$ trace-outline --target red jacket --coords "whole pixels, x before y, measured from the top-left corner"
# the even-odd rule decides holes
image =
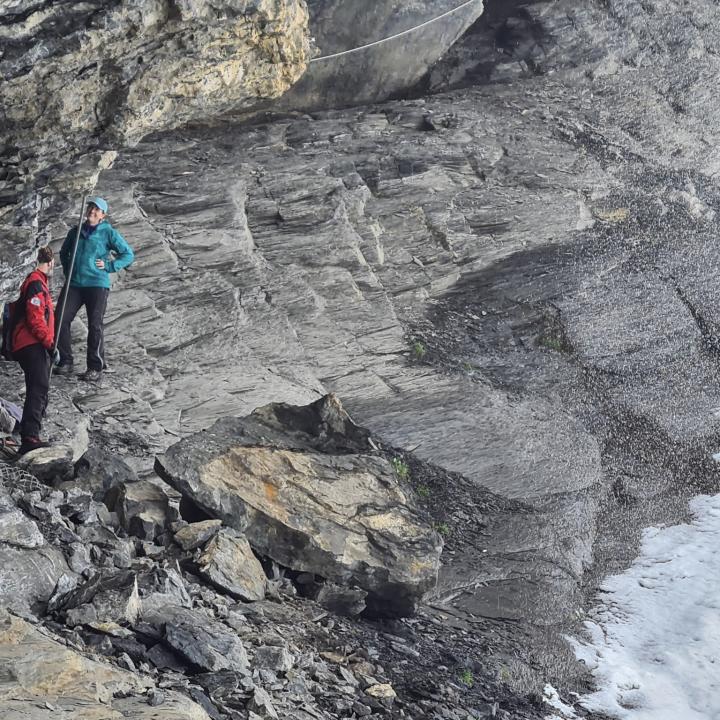
[[[24,300],[24,308],[17,308],[22,314],[14,330],[12,344],[13,352],[16,352],[30,345],[39,343],[48,349],[52,349],[54,338],[54,310],[49,290],[47,277],[42,271],[35,269],[24,281],[21,290],[21,296]]]

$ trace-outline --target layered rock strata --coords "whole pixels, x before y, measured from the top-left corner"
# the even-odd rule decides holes
[[[566,3],[534,3],[512,27],[523,39],[490,76],[515,82],[360,110],[324,113],[257,126],[171,134],[142,143],[100,178],[99,191],[110,196],[114,220],[138,249],[138,261],[112,291],[107,352],[117,372],[101,389],[59,380],[108,448],[126,451],[137,470],[148,473],[148,449],[159,450],[227,415],[241,415],[272,400],[302,404],[334,389],[360,423],[466,476],[460,500],[436,485],[418,485],[450,541],[434,605],[471,623],[478,617],[531,618],[537,625],[572,617],[574,596],[590,563],[601,502],[629,528],[640,528],[657,504],[682,512],[677,486],[715,487],[709,450],[718,444],[717,309],[717,165],[712,82],[716,75],[714,4],[616,2],[573,9]],[[505,495],[505,505],[462,504],[484,484]],[[46,225],[57,240],[71,221],[49,208]],[[527,49],[552,58],[536,73],[522,60]],[[27,247],[26,238],[7,236],[3,258]],[[586,56],[598,36],[603,48]]]
[[[138,720],[211,720],[202,707],[177,692],[167,691],[162,694],[163,701],[161,708],[151,702],[155,685],[147,679],[125,670],[86,658],[24,621],[0,609],[0,670],[6,679],[0,692],[0,707],[6,720],[29,718],[36,720],[48,720],[67,717],[79,720],[122,720],[129,717]]]

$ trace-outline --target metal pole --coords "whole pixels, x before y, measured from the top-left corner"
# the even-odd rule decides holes
[[[85,214],[85,209],[87,202],[87,196],[83,194],[81,211],[74,243],[69,270],[65,278],[62,292],[63,300],[56,324],[57,329],[53,345],[53,356],[57,348],[62,326],[62,320],[64,315],[69,287],[74,267],[79,240],[81,229]],[[51,361],[50,374],[52,378],[53,365]]]

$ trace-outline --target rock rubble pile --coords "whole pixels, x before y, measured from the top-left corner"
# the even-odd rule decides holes
[[[425,645],[436,642],[432,619],[418,617],[396,625],[354,618],[365,610],[411,613],[436,578],[442,542],[415,501],[413,489],[393,474],[392,466],[367,433],[352,422],[332,395],[306,407],[266,406],[247,418],[223,420],[206,432],[180,442],[157,461],[159,470],[182,492],[176,492],[159,478],[141,479],[121,459],[93,446],[73,465],[65,448],[55,448],[55,476],[48,470],[48,449],[26,455],[25,466],[0,464],[0,627],[0,673],[11,678],[0,694],[3,717],[42,719],[51,717],[156,720],[254,720],[258,718],[437,717],[461,720],[491,716],[494,705],[478,698],[468,705],[459,679],[424,695],[403,692],[404,672],[414,675]],[[314,527],[304,527],[312,519],[296,491],[302,488],[317,515]],[[260,464],[236,457],[249,450],[263,450],[264,466]],[[265,483],[273,506],[259,504],[258,483]],[[349,472],[354,482],[364,473],[353,494],[343,479]],[[219,458],[223,472],[206,473]],[[337,493],[318,494],[336,482]]]

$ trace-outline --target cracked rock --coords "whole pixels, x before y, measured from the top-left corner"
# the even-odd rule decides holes
[[[411,495],[405,492],[388,461],[373,454],[367,431],[354,425],[335,396],[328,396],[308,406],[269,405],[244,418],[220,420],[205,433],[172,446],[155,467],[169,483],[230,526],[244,532],[254,550],[293,570],[317,574],[343,584],[354,583],[365,590],[376,614],[401,615],[413,614],[416,602],[436,583],[442,542],[438,534],[420,517]]]
[[[190,551],[202,546],[215,536],[219,531],[222,526],[222,520],[210,520],[202,521],[188,524],[177,531],[174,536],[174,540],[183,550]]]
[[[216,587],[236,597],[246,601],[256,601],[265,598],[266,577],[262,567],[252,551],[246,538],[229,529],[223,529],[210,541],[197,560],[199,573]]]
[[[294,658],[285,647],[264,646],[257,649],[252,666],[257,669],[266,669],[278,673],[284,674],[291,670],[294,666],[295,662]]]
[[[277,720],[278,714],[272,702],[270,695],[263,688],[256,687],[247,705],[248,710],[255,713],[262,718],[269,718],[272,720]]]
[[[181,608],[166,607],[144,616],[149,622],[164,626],[163,638],[166,645],[188,662],[207,672],[223,670],[232,670],[242,673],[248,673],[248,661],[247,654],[241,640],[228,628],[198,611]]]

